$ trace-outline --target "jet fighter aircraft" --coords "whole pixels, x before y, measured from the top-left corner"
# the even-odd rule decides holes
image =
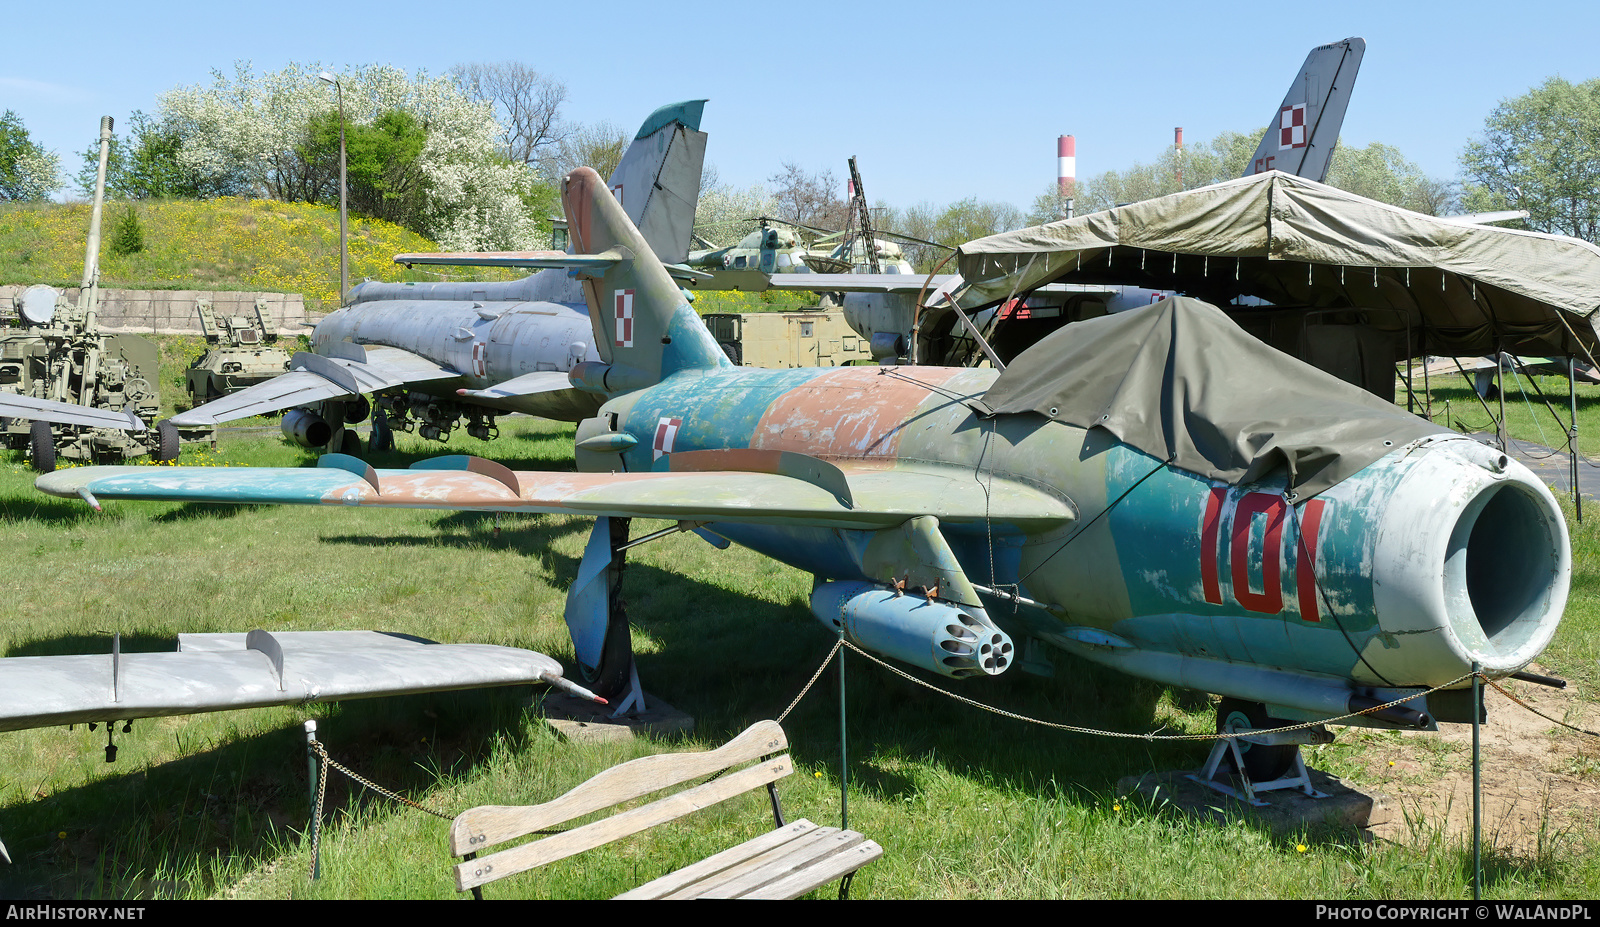
[[[178,427],[199,427],[284,409],[283,432],[301,446],[359,452],[358,438],[343,426],[361,422],[372,412],[374,449],[383,450],[393,428],[416,431],[424,438],[443,441],[464,418],[468,434],[485,440],[495,435],[494,417],[507,411],[576,422],[594,413],[597,399],[570,387],[566,374],[575,364],[595,358],[582,292],[567,274],[554,270],[503,283],[362,283],[347,293],[347,304],[318,323],[312,336],[313,351],[295,354],[290,372],[172,417]],[[688,252],[707,136],[698,130],[705,100],[663,106],[647,118],[610,179],[610,188],[661,260],[681,264]],[[521,259],[523,254],[470,256],[418,254],[401,256],[413,263],[489,266],[549,266]]]
[[[862,647],[949,677],[977,680],[1021,666],[1021,644],[1043,643],[1151,680],[1221,694],[1258,729],[1274,719],[1320,720],[1410,697],[1407,707],[1383,707],[1355,723],[1418,727],[1472,716],[1462,679],[1476,662],[1493,678],[1520,670],[1548,644],[1563,609],[1571,576],[1567,528],[1550,491],[1518,463],[1256,342],[1212,306],[1182,298],[1064,328],[1000,371],[911,366],[768,370],[732,366],[598,176],[584,167],[565,178],[564,200],[602,360],[575,365],[569,380],[605,403],[576,430],[577,473],[517,472],[479,458],[441,457],[404,470],[377,470],[349,456],[324,455],[316,469],[86,468],[39,477],[36,486],[53,495],[570,513],[597,517],[566,610],[585,684],[607,696],[629,685],[632,653],[615,592],[631,517],[655,518],[749,547],[815,575],[813,613]]]

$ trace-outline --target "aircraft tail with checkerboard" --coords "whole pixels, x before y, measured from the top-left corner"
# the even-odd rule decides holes
[[[567,256],[568,263],[595,262],[580,272],[601,362],[585,362],[574,367],[568,375],[579,389],[610,395],[647,387],[678,371],[694,369],[714,369],[732,365],[690,305],[691,296],[674,280],[597,174],[588,168],[578,168],[563,180],[563,202],[577,255]]]
[[[1245,177],[1275,169],[1319,182],[1324,182],[1366,46],[1363,38],[1351,37],[1338,42],[1313,48],[1272,119],[1245,173]]]

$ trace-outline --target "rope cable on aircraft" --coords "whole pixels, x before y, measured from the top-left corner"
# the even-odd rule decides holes
[[[1352,651],[1360,662],[1364,666],[1376,677],[1392,688],[1397,686],[1372,666],[1365,658],[1360,648],[1356,646],[1349,633],[1334,610],[1318,575],[1314,558],[1306,545],[1298,508],[1285,489],[1285,499],[1295,524],[1297,555],[1304,558],[1324,611],[1329,615]]]
[[[947,690],[911,675],[847,641],[840,641],[844,646],[897,675],[918,685],[962,703],[1007,718],[1067,732],[1124,739],[1135,739],[1148,741],[1193,742],[1213,741],[1251,737],[1269,730],[1276,733],[1309,729],[1387,710],[1457,685],[1471,678],[1474,674],[1469,672],[1440,685],[1395,699],[1389,702],[1338,716],[1277,727],[1233,733],[1190,734],[1133,733],[1112,731],[1042,720],[985,704]],[[837,647],[837,643],[821,666],[825,668]]]
[[[1019,586],[1074,541],[1081,536],[1101,518],[1111,511],[1144,482],[1170,465],[1171,459],[1161,462],[1127,489],[1110,504],[1099,512],[1079,529],[1063,541],[1061,545],[1026,574],[1019,577],[1016,585]]]

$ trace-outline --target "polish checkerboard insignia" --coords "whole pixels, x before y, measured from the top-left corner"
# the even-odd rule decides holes
[[[617,347],[631,348],[634,344],[633,324],[634,324],[633,310],[634,290],[616,290],[614,294],[615,318],[615,329],[614,342]]]
[[[653,460],[658,459],[664,455],[672,453],[676,436],[682,423],[680,418],[661,417],[658,422],[653,441]]]
[[[1306,104],[1302,103],[1283,107],[1280,112],[1280,150],[1305,147],[1307,143],[1306,114]]]

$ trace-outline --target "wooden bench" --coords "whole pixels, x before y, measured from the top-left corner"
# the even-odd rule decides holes
[[[596,848],[765,785],[769,791],[777,829],[617,896],[626,899],[736,898],[791,899],[850,874],[883,854],[880,846],[856,832],[815,825],[805,820],[785,824],[773,782],[793,772],[789,755],[777,755],[789,745],[778,722],[762,720],[716,750],[696,753],[663,754],[636,759],[601,772],[555,800],[532,806],[479,806],[456,816],[450,830],[450,851],[466,860],[453,866],[458,891],[477,890],[484,884]],[[569,830],[480,856],[489,847],[559,825],[657,791],[668,789],[727,770],[722,776]]]

